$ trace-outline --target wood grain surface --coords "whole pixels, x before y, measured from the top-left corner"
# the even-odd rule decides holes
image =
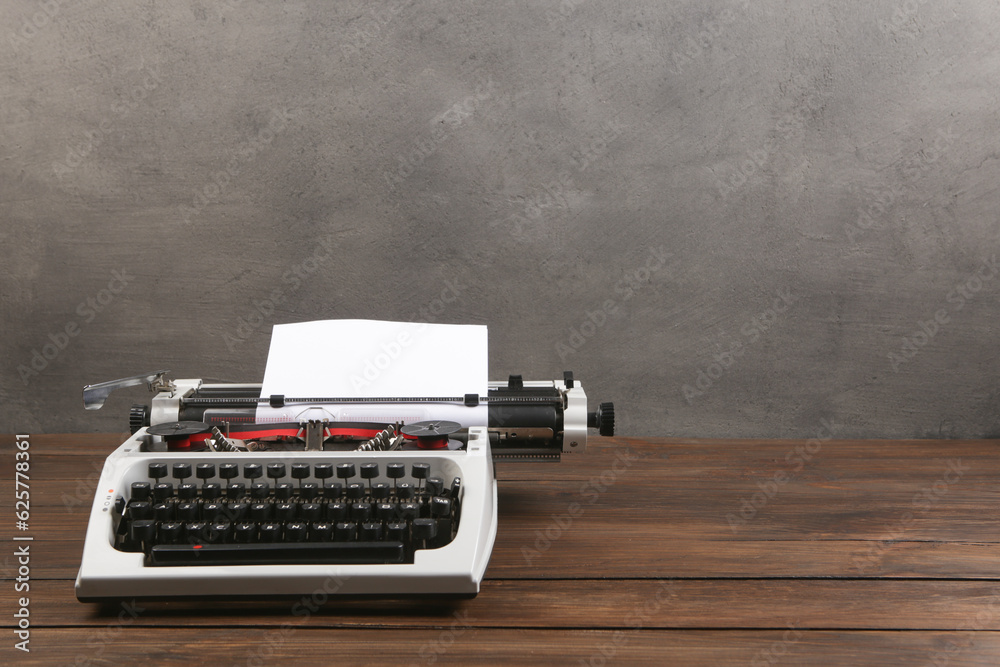
[[[97,665],[122,663],[260,665],[292,661],[296,664],[449,665],[487,664],[898,665],[994,665],[1000,662],[1000,464],[995,441],[827,441],[711,440],[596,438],[588,451],[556,464],[499,464],[499,534],[481,594],[470,601],[333,601],[317,607],[300,601],[214,602],[142,602],[119,605],[79,604],[72,593],[89,507],[104,458],[122,439],[120,434],[31,436],[31,528],[30,599],[30,654],[14,649],[17,563],[14,553],[13,436],[0,440],[0,473],[6,547],[0,557],[0,600],[8,639],[0,649],[2,663]]]

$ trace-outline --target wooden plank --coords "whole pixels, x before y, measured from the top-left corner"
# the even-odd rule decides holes
[[[473,620],[480,627],[602,629],[620,627],[623,618],[641,617],[645,628],[727,628],[784,629],[790,624],[808,630],[867,629],[943,630],[975,627],[982,630],[1000,630],[1000,582],[821,580],[817,581],[703,580],[557,580],[541,583],[534,581],[487,581],[476,599],[457,602],[409,601],[347,601],[308,596],[282,601],[228,602],[126,602],[120,606],[77,603],[71,581],[37,581],[30,583],[31,615],[33,627],[74,626],[103,626],[116,619],[122,610],[127,610],[136,626],[242,627],[248,624],[277,626],[290,621],[306,627],[434,627],[454,613]],[[18,595],[11,586],[0,588],[0,607],[13,610]],[[1,624],[12,628],[15,619],[7,617]]]
[[[104,628],[45,628],[32,631],[30,654],[18,652],[7,642],[0,651],[0,660],[24,665],[81,664],[221,664],[254,667],[288,661],[294,664],[405,665],[539,664],[606,665],[755,665],[788,664],[814,666],[867,665],[906,666],[946,661],[949,667],[993,667],[1000,652],[1000,632],[803,631],[793,628],[782,630],[693,630],[659,631],[627,626],[619,630],[537,630],[484,628],[447,616],[433,629],[309,629],[290,624],[284,629],[135,628],[115,622]]]

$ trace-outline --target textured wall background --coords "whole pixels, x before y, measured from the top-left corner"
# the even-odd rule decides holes
[[[572,368],[593,399],[617,401],[622,433],[637,435],[808,437],[834,430],[839,437],[977,437],[1000,432],[1000,362],[996,353],[1000,102],[999,8],[988,0],[806,3],[776,0],[412,2],[146,2],[50,0],[0,6],[0,194],[3,349],[0,431],[120,431],[137,392],[116,397],[98,414],[82,410],[82,385],[164,367],[183,377],[260,380],[272,323],[327,318],[421,319],[490,325],[492,375],[551,379]]]

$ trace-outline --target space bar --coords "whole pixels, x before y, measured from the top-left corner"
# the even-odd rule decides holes
[[[398,541],[380,542],[326,542],[235,544],[205,544],[201,545],[175,544],[153,546],[150,553],[150,561],[153,566],[224,565],[349,564],[388,564],[403,563],[405,552],[403,543]]]

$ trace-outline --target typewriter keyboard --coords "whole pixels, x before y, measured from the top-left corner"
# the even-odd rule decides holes
[[[290,462],[255,458],[252,462],[156,461],[145,466],[147,478],[127,484],[128,500],[120,498],[115,506],[114,547],[120,551],[145,553],[147,566],[311,564],[368,564],[412,563],[415,550],[444,547],[455,537],[461,512],[462,484],[460,477],[448,474],[440,462],[343,462]]]

